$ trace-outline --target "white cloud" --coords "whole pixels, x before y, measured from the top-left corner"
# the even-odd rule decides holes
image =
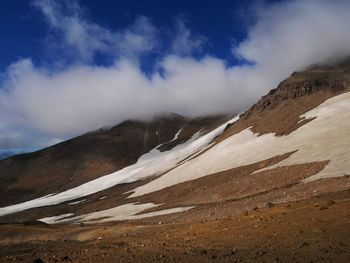
[[[302,69],[312,64],[320,63],[341,58],[350,54],[350,16],[348,15],[350,10],[350,2],[341,0],[328,1],[326,0],[295,0],[278,2],[272,5],[261,5],[256,9],[257,23],[250,28],[247,39],[233,49],[234,54],[246,60],[254,61],[255,65],[238,68],[234,74],[242,87],[250,87],[261,93],[266,91],[276,86],[278,82],[287,77],[294,71]]]
[[[114,31],[100,26],[87,20],[84,16],[84,13],[80,6],[74,1],[70,1],[64,0],[59,2],[52,0],[34,0],[34,6],[43,14],[52,30],[59,35],[59,40],[64,42],[60,43],[64,50],[69,50],[70,54],[74,54],[76,59],[80,59],[85,62],[89,62],[93,60],[94,56],[98,53],[109,54],[115,56],[128,57],[139,56],[154,49],[157,44],[157,31],[148,18],[142,16],[138,17],[130,27],[118,31]]]
[[[173,53],[181,55],[190,55],[194,53],[199,53],[207,42],[208,41],[204,36],[198,35],[194,35],[188,27],[186,26],[184,17],[178,17],[175,21],[176,32],[175,37],[172,43],[171,50]]]
[[[194,116],[225,112],[241,112],[294,71],[312,64],[350,55],[350,15],[350,1],[299,0],[279,2],[272,5],[262,5],[257,8],[256,23],[249,30],[247,39],[234,48],[233,52],[244,59],[255,62],[248,65],[227,67],[225,61],[209,55],[198,59],[187,56],[202,44],[193,44],[193,35],[180,23],[179,35],[174,37],[175,41],[171,49],[174,55],[166,55],[158,61],[160,73],[156,71],[146,76],[132,55],[122,56],[129,53],[138,54],[152,50],[157,44],[147,40],[148,35],[155,36],[157,31],[147,18],[140,17],[131,28],[115,32],[105,29],[82,18],[75,5],[63,14],[53,1],[39,0],[37,2],[52,26],[62,33],[66,45],[70,45],[77,49],[84,61],[89,61],[96,52],[115,52],[117,58],[112,66],[94,66],[88,63],[82,63],[60,69],[47,69],[33,65],[30,59],[24,59],[10,66],[0,91],[0,130],[2,141],[6,141],[6,135],[11,131],[21,132],[23,138],[29,138],[34,134],[41,134],[46,138],[65,138],[107,125],[112,125],[126,119],[148,117],[161,112],[176,112],[189,114]],[[116,50],[112,48],[114,42],[118,42]],[[12,139],[8,136],[7,145],[11,144]],[[70,25],[76,25],[76,29],[71,29]],[[63,22],[58,24],[57,17]],[[181,49],[186,52],[174,52]]]
[[[33,66],[29,60],[23,60],[11,66],[8,73],[9,81],[4,85],[10,88],[10,92],[2,92],[1,97],[12,103],[7,106],[7,114],[15,115],[16,125],[28,126],[32,129],[38,129],[57,136],[73,135],[103,126],[115,124],[127,118],[148,117],[156,113],[172,111],[179,112],[186,112],[197,115],[219,112],[223,111],[222,105],[226,104],[225,111],[230,110],[231,106],[232,91],[222,61],[209,57],[199,61],[189,58],[181,58],[174,55],[166,58],[162,64],[164,72],[164,77],[156,73],[150,78],[146,77],[136,63],[126,60],[118,61],[114,66],[108,67],[86,66],[76,66],[60,71],[50,72]],[[226,99],[221,98],[226,93]],[[220,102],[221,108],[216,107]]]

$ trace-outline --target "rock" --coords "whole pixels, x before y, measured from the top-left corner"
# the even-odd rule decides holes
[[[203,249],[204,250],[201,250],[200,254],[202,255],[206,255],[207,254],[207,250]]]
[[[328,200],[326,205],[329,206],[334,204],[336,203],[332,200]]]
[[[299,248],[302,248],[309,245],[306,241],[303,241],[301,245],[300,244]]]
[[[271,202],[268,202],[266,205],[267,208],[271,208],[275,205]]]
[[[350,81],[344,78],[341,79],[329,78],[325,80],[322,80],[310,73],[307,78],[305,78],[301,81],[299,76],[301,76],[306,73],[296,73],[295,75],[285,80],[279,84],[277,88],[271,90],[268,94],[264,96],[254,105],[247,111],[241,115],[241,119],[247,119],[255,113],[263,112],[266,109],[270,109],[284,101],[288,99],[293,99],[307,95],[315,94],[317,91],[324,90],[335,92],[345,90]]]
[[[246,209],[244,212],[243,210],[243,215],[246,216],[248,215],[248,211]]]
[[[267,253],[263,250],[260,250],[256,252],[257,257],[258,256],[262,256],[266,254]]]
[[[276,257],[275,260],[276,263],[281,263],[282,262],[280,258]]]
[[[317,233],[323,233],[324,231],[322,229],[316,228],[312,230],[314,231],[312,232]]]
[[[36,258],[38,259],[35,259],[31,262],[34,263],[44,263],[41,258]]]
[[[63,257],[60,259],[63,261],[68,261],[69,259],[69,257],[67,255]]]

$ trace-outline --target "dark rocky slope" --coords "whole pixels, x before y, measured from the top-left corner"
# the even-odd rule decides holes
[[[151,121],[126,121],[112,128],[94,131],[36,152],[12,157],[0,161],[0,206],[5,206],[56,192],[60,192],[74,187],[104,175],[108,174],[135,163],[140,156],[159,145],[164,144],[159,150],[169,150],[178,144],[191,138],[193,134],[199,131],[211,130],[226,121],[228,117],[222,116],[192,119],[174,114],[158,117]],[[181,129],[178,139],[166,144],[173,139],[175,134]]]
[[[316,107],[328,99],[344,92],[350,91],[350,62],[346,62],[330,66],[321,65],[311,67],[305,71],[295,72],[288,78],[280,83],[277,88],[273,89],[244,113],[240,116],[240,120],[233,125],[227,128],[225,132],[218,141],[225,139],[240,131],[252,126],[252,131],[259,134],[274,133],[279,136],[285,135],[289,134],[311,120],[302,120],[299,116]]]

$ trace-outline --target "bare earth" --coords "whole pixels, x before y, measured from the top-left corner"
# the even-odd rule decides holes
[[[166,222],[169,216],[165,216],[136,222],[113,223],[102,225],[59,225],[51,226],[41,225],[5,224],[0,226],[1,235],[0,262],[30,262],[39,258],[46,262],[201,262],[350,262],[350,189],[345,191],[313,197],[306,200],[291,202],[250,210],[216,219],[215,214],[208,214],[208,219],[202,220],[191,220],[191,211],[182,213],[183,221]],[[204,211],[210,213],[210,207],[202,207]]]

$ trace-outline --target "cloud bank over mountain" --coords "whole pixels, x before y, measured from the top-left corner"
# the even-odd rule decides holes
[[[210,39],[192,32],[181,17],[177,19],[173,38],[166,53],[159,54],[153,70],[146,74],[141,66],[140,59],[150,53],[158,53],[162,40],[160,31],[150,18],[139,16],[129,27],[114,31],[92,22],[85,16],[81,6],[73,1],[38,0],[33,3],[46,20],[49,30],[49,35],[61,41],[52,44],[52,48],[65,58],[69,58],[70,63],[64,63],[59,67],[48,67],[35,65],[32,58],[24,58],[10,65],[2,78],[0,93],[0,149],[8,149],[21,147],[42,147],[79,134],[105,126],[109,126],[130,118],[147,118],[163,112],[175,112],[195,116],[212,114],[241,112],[294,71],[316,63],[320,63],[341,58],[350,54],[350,17],[347,13],[350,9],[350,2],[346,1],[300,0],[284,1],[273,4],[260,4],[253,7],[255,22],[248,28],[247,39],[232,47],[232,53],[243,61],[239,65],[231,66],[224,60],[203,52],[203,46],[210,43]],[[114,61],[109,65],[97,65],[91,62],[100,54],[109,55]],[[194,54],[201,50],[201,56]]]

